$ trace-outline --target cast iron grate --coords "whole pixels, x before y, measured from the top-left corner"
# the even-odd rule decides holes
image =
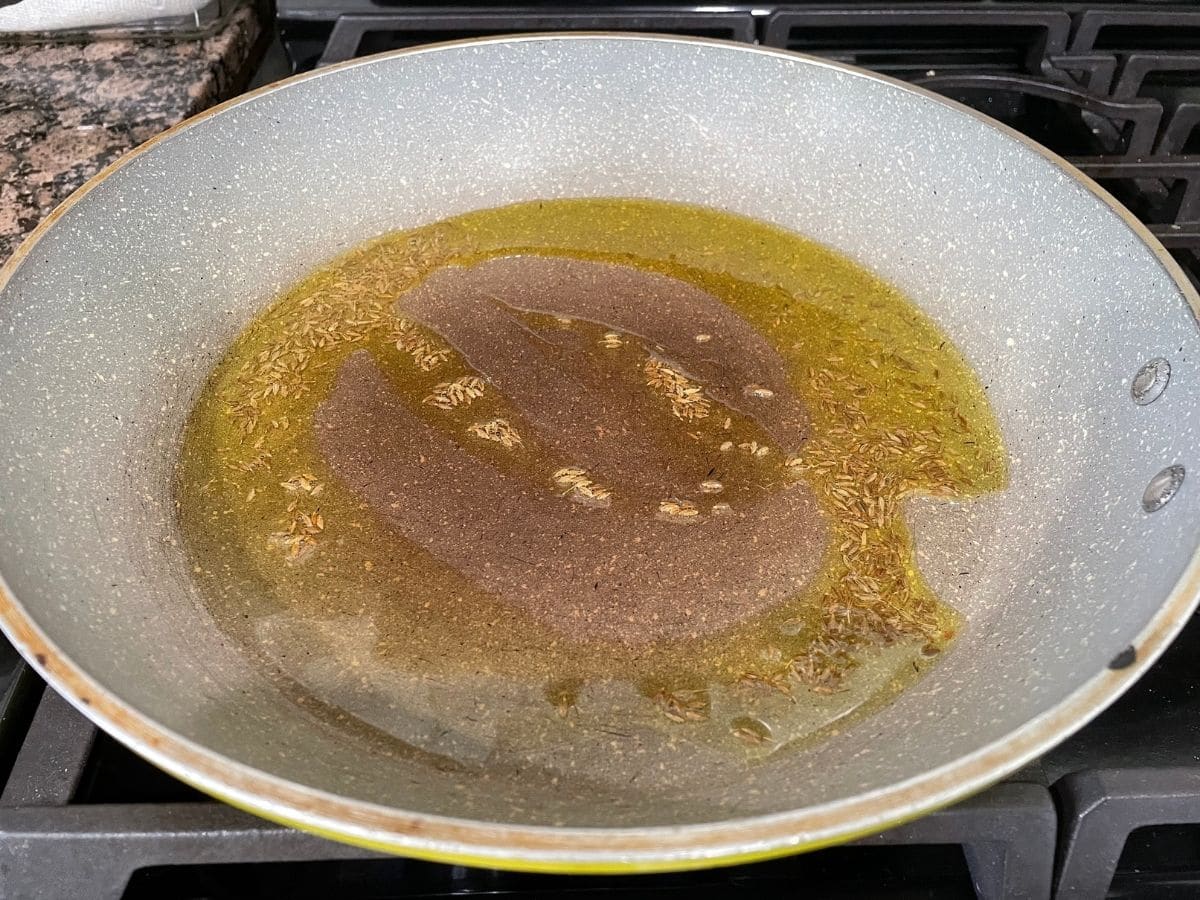
[[[819,7],[781,6],[765,17],[763,44],[825,55],[918,83],[979,109],[1066,156],[1130,207],[1170,250],[1194,282],[1200,285],[1200,204],[1196,177],[1200,137],[1200,10],[1190,4],[1113,4],[1095,8],[1078,3],[928,5],[866,3]]]

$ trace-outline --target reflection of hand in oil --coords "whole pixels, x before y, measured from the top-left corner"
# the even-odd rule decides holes
[[[316,419],[320,446],[333,470],[406,538],[486,590],[572,637],[636,643],[701,635],[729,627],[801,590],[821,564],[828,533],[808,485],[783,477],[783,461],[802,444],[806,423],[802,405],[789,386],[785,365],[768,342],[715,297],[681,281],[628,267],[565,258],[526,256],[442,269],[399,300],[399,312],[441,336],[459,355],[431,376],[423,396],[405,396],[364,352],[349,357]],[[456,377],[471,391],[451,403],[420,403]]]

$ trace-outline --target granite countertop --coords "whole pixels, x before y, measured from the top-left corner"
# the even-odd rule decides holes
[[[236,93],[244,85],[262,30],[253,8],[241,7],[212,36],[187,42],[156,39],[105,39],[87,43],[0,43],[0,264],[6,261],[24,237],[62,200],[112,160],[163,130]]]

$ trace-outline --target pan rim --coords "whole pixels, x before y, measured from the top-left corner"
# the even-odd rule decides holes
[[[76,665],[46,636],[0,575],[0,629],[46,681],[92,721],[160,768],[220,800],[272,820],[360,846],[432,860],[532,871],[589,872],[669,871],[737,863],[808,850],[880,831],[971,795],[1017,769],[1073,733],[1109,706],[1153,664],[1200,603],[1200,544],[1181,577],[1135,640],[1136,660],[1125,669],[1100,671],[1062,701],[995,741],[942,766],[873,791],[794,810],[751,817],[674,826],[663,825],[632,828],[576,828],[495,823],[411,812],[335,794],[281,778],[224,756],[166,728],[127,704]],[[277,90],[343,70],[392,58],[493,44],[577,41],[611,41],[691,45],[784,58],[885,84],[959,111],[1031,149],[1100,199],[1150,249],[1175,284],[1196,319],[1200,321],[1200,297],[1174,259],[1141,222],[1105,190],[1054,152],[974,109],[920,87],[859,68],[785,50],[707,38],[603,31],[505,35],[429,44],[349,60],[316,71],[299,74],[233,98],[185,120],[119,157],[70,195],[33,230],[0,271],[0,292],[56,221],[113,174],[161,142],[213,116]]]

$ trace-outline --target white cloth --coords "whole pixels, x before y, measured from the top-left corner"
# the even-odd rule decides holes
[[[173,17],[192,15],[210,0],[22,0],[14,5],[0,7],[0,32],[48,31],[117,25],[169,16]]]

